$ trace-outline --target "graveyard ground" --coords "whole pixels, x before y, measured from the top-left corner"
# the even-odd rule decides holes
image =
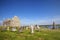
[[[43,29],[40,29],[40,32],[36,31],[34,32],[36,33],[32,34],[31,35],[30,30],[23,30],[23,32],[21,33],[17,32],[5,31],[0,31],[0,40],[60,40],[60,30],[55,30],[57,29],[53,30]]]

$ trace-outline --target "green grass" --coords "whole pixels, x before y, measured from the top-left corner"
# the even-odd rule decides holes
[[[40,32],[35,31],[35,33],[33,34],[30,33],[30,30],[23,30],[23,32],[21,33],[17,32],[5,31],[0,31],[0,40],[60,40],[60,30],[44,30],[46,29],[42,30],[42,28]]]

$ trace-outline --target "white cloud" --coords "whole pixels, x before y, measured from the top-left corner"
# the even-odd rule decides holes
[[[0,22],[1,23],[2,23],[1,19]]]
[[[0,20],[0,26],[1,26],[3,21]]]

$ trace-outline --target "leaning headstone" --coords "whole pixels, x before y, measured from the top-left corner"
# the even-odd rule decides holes
[[[20,27],[19,30],[19,32],[23,32],[23,27]]]
[[[34,33],[34,26],[33,25],[30,26],[31,28],[30,27],[31,33]]]
[[[38,31],[40,31],[40,28],[38,24],[37,27]]]

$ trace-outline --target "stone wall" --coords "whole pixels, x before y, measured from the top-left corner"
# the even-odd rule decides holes
[[[14,27],[20,27],[20,21],[18,17],[16,16],[14,16],[11,21],[11,26]]]
[[[7,26],[16,27],[20,27],[20,21],[18,17],[16,16],[15,16],[11,19],[7,19],[3,21],[3,26]]]

